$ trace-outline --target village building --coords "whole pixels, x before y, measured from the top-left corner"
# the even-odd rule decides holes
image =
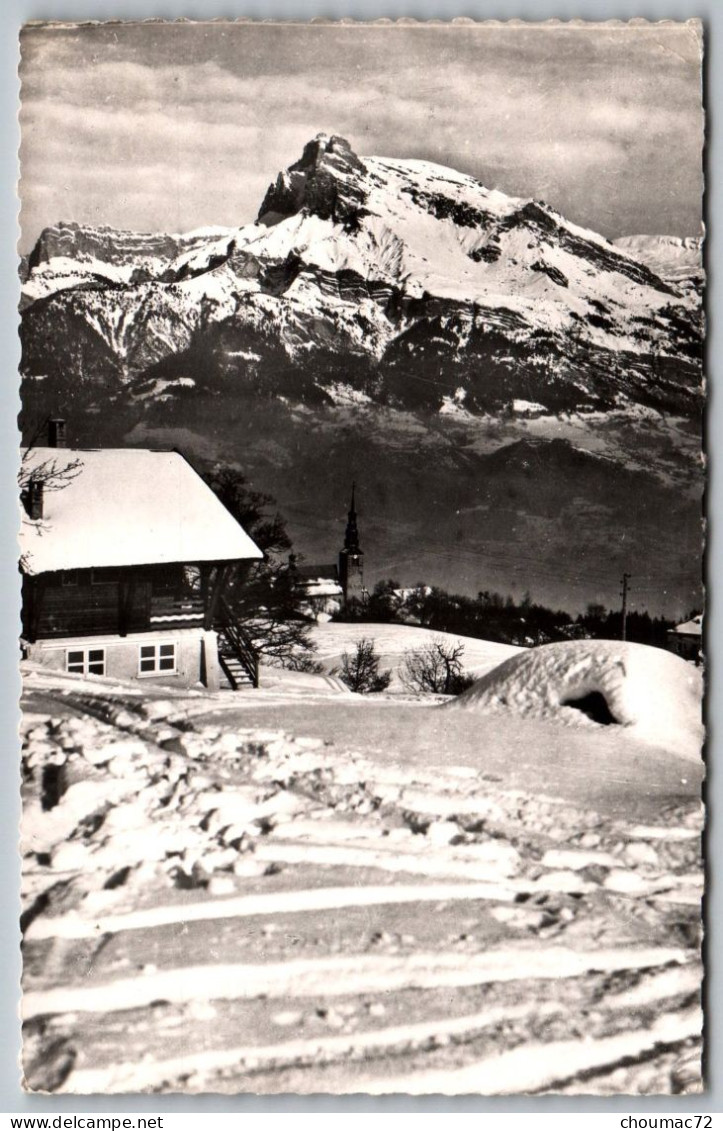
[[[28,659],[58,671],[189,686],[218,687],[223,675],[233,688],[244,682],[258,685],[258,661],[249,640],[224,596],[231,574],[264,555],[183,456],[176,452],[133,449],[70,449],[64,446],[64,422],[51,422],[49,446],[28,448],[23,454],[21,479],[24,510],[19,540],[21,549],[23,652]]]
[[[667,646],[669,650],[687,660],[691,660],[699,664],[702,658],[702,614],[698,614],[690,620],[680,624],[667,631]]]
[[[339,580],[338,569],[336,563],[313,564],[298,563],[296,555],[291,554],[289,560],[289,565],[299,597],[299,613],[304,617],[321,623],[329,620],[343,608],[344,596]]]
[[[366,603],[368,597],[368,593],[364,585],[364,554],[360,546],[359,536],[355,506],[355,484],[353,484],[350,507],[348,515],[343,548],[340,552],[338,562],[339,581],[342,591],[345,605],[355,602]]]
[[[310,564],[299,563],[295,554],[289,556],[289,565],[299,597],[299,611],[302,616],[321,622],[327,621],[352,603],[366,603],[368,596],[363,577],[363,552],[360,547],[355,504],[355,485],[353,485],[343,547],[339,554],[337,563]]]

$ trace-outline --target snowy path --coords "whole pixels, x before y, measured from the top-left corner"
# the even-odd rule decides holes
[[[25,920],[24,969],[25,1071],[30,1088],[71,1093],[127,1091],[408,1091],[603,1090],[623,1074],[622,1090],[669,1092],[699,1086],[700,835],[702,816],[691,766],[659,754],[663,785],[655,805],[635,797],[645,784],[634,775],[628,781],[628,812],[603,813],[568,796],[511,786],[482,759],[463,755],[454,732],[455,763],[417,750],[418,723],[430,710],[392,702],[353,702],[336,692],[291,712],[316,714],[317,731],[278,729],[275,698],[241,697],[237,708],[216,697],[128,696],[121,687],[30,680],[26,697],[24,798]],[[385,726],[390,745],[383,754],[361,738]],[[546,739],[524,757],[546,757],[550,730]],[[562,730],[561,758],[571,736]]]

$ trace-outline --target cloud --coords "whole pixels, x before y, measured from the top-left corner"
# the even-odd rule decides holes
[[[171,214],[185,228],[207,223],[240,223],[253,219],[268,181],[299,156],[303,143],[320,130],[344,134],[361,153],[424,158],[457,167],[515,195],[543,197],[573,219],[609,234],[647,229],[654,219],[680,235],[696,230],[700,219],[702,126],[698,38],[686,25],[631,28],[468,26],[357,27],[244,24],[103,24],[71,29],[31,28],[23,33],[21,145],[23,218],[26,243],[63,208],[66,220],[104,211],[107,223],[169,227]]]

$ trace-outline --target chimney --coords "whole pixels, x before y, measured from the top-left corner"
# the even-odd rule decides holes
[[[50,418],[48,421],[48,446],[54,448],[66,448],[66,421],[62,418]]]
[[[44,485],[42,480],[31,478],[28,483],[27,488],[26,506],[28,514],[31,520],[39,520],[43,518]]]

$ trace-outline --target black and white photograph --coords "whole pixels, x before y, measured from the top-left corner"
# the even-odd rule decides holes
[[[20,32],[19,328],[21,348],[18,476],[22,703],[22,1086],[27,1093],[77,1096],[166,1095],[696,1096],[705,1090],[703,1034],[704,630],[704,35],[701,21],[459,21],[29,21]]]

